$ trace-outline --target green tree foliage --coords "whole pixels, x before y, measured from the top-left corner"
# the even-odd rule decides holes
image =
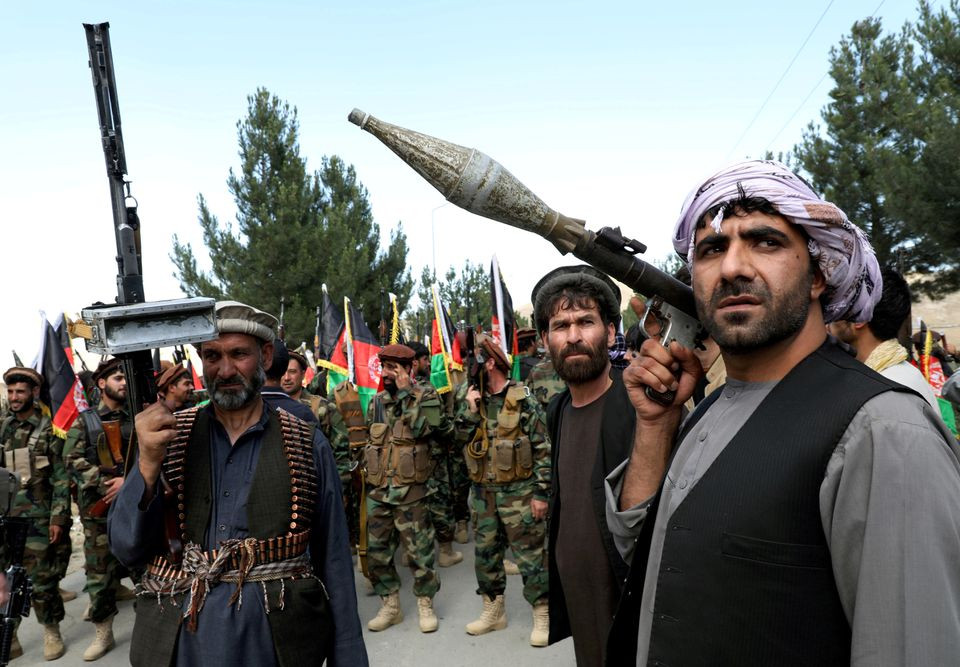
[[[948,9],[933,10],[926,1],[920,3],[918,22],[906,24],[898,34],[883,34],[879,19],[860,20],[831,52],[831,75],[834,81],[830,103],[821,111],[822,126],[811,123],[792,153],[799,167],[810,177],[813,187],[842,208],[868,235],[881,263],[897,266],[904,272],[928,276],[913,286],[934,296],[960,288],[960,122],[960,0],[952,0]]]
[[[489,267],[467,261],[459,270],[451,265],[438,285],[439,294],[454,324],[458,324],[462,321],[471,325],[481,324],[485,330],[489,330],[491,318],[491,305],[489,281]],[[432,286],[437,282],[436,276],[429,267],[424,267],[417,285],[416,295],[420,305],[419,310],[422,334],[428,335],[433,316]],[[407,319],[407,328],[416,332],[416,312]]]
[[[248,97],[248,116],[237,123],[240,165],[239,175],[231,169],[226,183],[237,207],[235,224],[222,224],[210,210],[202,193],[199,197],[199,221],[212,268],[207,272],[199,269],[192,246],[174,236],[171,258],[177,268],[176,275],[185,294],[235,299],[279,315],[281,297],[286,298],[285,320],[288,342],[293,344],[312,339],[316,306],[322,303],[322,283],[326,283],[332,299],[339,300],[348,295],[361,310],[373,331],[380,318],[381,290],[396,293],[401,310],[408,301],[414,284],[406,265],[407,243],[401,224],[391,231],[389,245],[382,250],[380,227],[373,219],[367,193],[353,169],[336,156],[323,157],[321,169],[310,174],[299,149],[297,111],[263,88]]]

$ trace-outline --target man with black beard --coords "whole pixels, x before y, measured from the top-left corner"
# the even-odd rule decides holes
[[[272,360],[267,370],[263,371],[254,378],[255,382],[259,384],[261,396],[266,404],[273,409],[280,408],[309,423],[317,423],[317,418],[308,406],[293,398],[284,390],[282,383],[290,363],[290,356],[283,341],[279,338],[273,341]]]
[[[786,167],[775,161],[747,161],[725,167],[690,192],[674,231],[674,249],[688,262],[699,319],[721,349],[728,380],[682,422],[682,407],[704,371],[692,350],[647,339],[623,377],[636,417],[628,460],[606,478],[607,516],[618,547],[632,565],[609,639],[609,665],[952,665],[960,651],[960,458],[955,440],[922,397],[867,368],[826,334],[825,322],[870,320],[883,285],[876,258],[863,232]],[[645,389],[676,392],[668,406],[648,397]]]
[[[216,303],[218,338],[200,345],[204,379],[212,400],[209,405],[172,414],[161,401],[137,415],[138,456],[110,514],[110,541],[113,552],[129,566],[144,566],[129,657],[132,665],[179,665],[183,667],[218,664],[295,665],[327,663],[336,667],[368,664],[357,613],[351,558],[335,462],[327,439],[313,426],[282,410],[270,408],[260,394],[265,364],[272,360],[277,318],[240,303],[229,301]],[[169,554],[178,542],[183,545],[181,559]]]
[[[122,362],[115,357],[100,362],[92,377],[100,393],[100,402],[97,408],[82,412],[66,435],[64,449],[64,457],[69,475],[77,488],[77,501],[84,530],[84,543],[86,582],[85,590],[90,594],[90,605],[84,619],[94,623],[95,638],[82,656],[89,661],[99,659],[115,645],[112,628],[113,618],[117,611],[116,600],[119,593],[133,594],[129,590],[121,587],[119,583],[125,572],[107,545],[107,510],[114,500],[123,481],[122,470],[105,466],[98,452],[98,444],[106,441],[108,428],[118,427],[123,450],[130,440],[133,426],[127,407],[127,388]]]
[[[634,417],[619,371],[611,367],[607,347],[613,342],[620,316],[620,291],[607,276],[589,266],[569,266],[551,271],[538,282],[532,293],[536,326],[557,374],[566,384],[566,389],[553,397],[547,411],[548,432],[553,445],[548,540],[550,620],[550,643],[554,643],[572,635],[578,666],[603,666],[606,641],[627,567],[615,546],[605,520],[603,478],[626,458],[630,448],[621,434],[633,431]]]

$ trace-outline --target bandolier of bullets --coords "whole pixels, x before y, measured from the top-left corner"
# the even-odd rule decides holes
[[[288,463],[291,486],[290,522],[288,534],[257,541],[256,556],[257,563],[268,563],[292,559],[305,553],[309,543],[309,530],[318,491],[313,456],[313,441],[309,425],[282,410],[278,410],[284,453]],[[176,502],[181,541],[185,541],[185,517],[184,467],[190,436],[197,414],[197,408],[176,412],[178,435],[169,446],[162,466],[164,477],[171,488]],[[178,565],[170,563],[164,556],[156,556],[147,567],[152,574],[163,579],[178,579],[185,576]],[[240,568],[239,554],[231,558],[231,570]],[[218,549],[209,553],[211,562],[217,558]]]

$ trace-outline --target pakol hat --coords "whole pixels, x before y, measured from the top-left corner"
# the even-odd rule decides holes
[[[100,362],[92,377],[95,382],[109,377],[117,372],[122,372],[122,361],[118,358],[112,357]]]
[[[478,334],[475,339],[475,348],[478,352],[482,352],[486,358],[493,358],[496,365],[500,367],[507,375],[511,370],[511,366],[503,350],[492,337],[486,334]]]
[[[301,369],[306,370],[309,366],[308,362],[305,356],[299,352],[292,350],[288,348],[287,352],[290,359],[293,359],[297,361],[301,368]]]
[[[602,303],[597,304],[600,310],[608,315],[608,319],[616,324],[619,322],[621,293],[618,287],[607,275],[591,266],[587,265],[560,266],[542,277],[534,287],[531,294],[535,315],[539,310],[538,298],[545,288],[550,287],[549,292],[553,292],[565,288],[575,288],[580,285],[588,284],[595,288],[602,296]]]
[[[159,376],[156,382],[157,391],[165,391],[166,388],[174,384],[181,378],[189,374],[189,370],[185,366],[178,364],[171,364],[169,367],[165,368]]]
[[[25,367],[15,366],[7,370],[3,375],[3,382],[8,385],[21,381],[18,377],[25,377],[36,386],[40,387],[43,382],[41,375],[34,369]]]
[[[398,344],[391,344],[382,348],[379,353],[380,362],[392,361],[404,365],[411,365],[416,357],[415,351],[406,345]]]
[[[274,316],[245,304],[234,301],[219,301],[215,306],[217,330],[220,334],[231,333],[238,333],[250,335],[264,342],[273,342],[276,337],[279,324],[278,320]]]

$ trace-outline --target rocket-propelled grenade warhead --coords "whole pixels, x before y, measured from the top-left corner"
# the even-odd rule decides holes
[[[499,163],[480,151],[384,122],[355,108],[347,119],[375,136],[423,177],[449,201],[470,212],[543,236],[549,240],[564,254],[571,252],[584,232],[584,222],[564,216],[551,208]]]
[[[691,289],[674,278],[636,257],[636,253],[646,249],[640,243],[621,237],[618,230],[603,229],[599,235],[585,228],[584,221],[568,217],[551,208],[503,166],[482,152],[382,121],[355,108],[348,116],[348,120],[376,137],[423,177],[449,201],[470,212],[534,233],[551,241],[562,254],[571,253],[645,295],[659,295],[672,305],[695,319],[696,313]]]

